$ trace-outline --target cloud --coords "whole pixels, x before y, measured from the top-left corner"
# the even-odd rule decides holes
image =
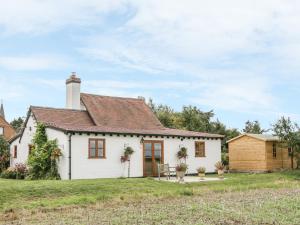
[[[102,22],[102,17],[100,16],[115,9],[120,9],[122,1],[116,0],[91,0],[87,1],[83,0],[74,0],[70,1],[66,0],[25,0],[27,1],[19,0],[11,0],[1,4],[0,11],[0,26],[5,34],[25,33],[30,34],[37,34],[55,31],[71,25],[79,25],[90,26],[93,24],[98,24]]]
[[[24,71],[43,70],[55,70],[60,69],[68,66],[69,64],[68,60],[64,57],[60,56],[36,55],[31,55],[27,56],[0,56],[0,68],[3,68],[7,70],[18,71]]]
[[[157,81],[151,84],[119,78],[121,81],[109,80],[87,81],[83,89],[103,94],[124,95],[136,95],[140,93],[139,89],[150,95],[161,89],[177,90],[177,94],[185,101],[234,112],[250,112],[257,113],[282,111],[282,100],[275,88],[285,82],[299,94],[297,84],[300,72],[299,62],[300,58],[300,31],[298,27],[300,19],[300,2],[295,0],[253,0],[249,1],[231,0],[224,1],[216,0],[188,0],[184,1],[164,0],[102,0],[82,0],[66,1],[51,0],[39,1],[35,0],[21,1],[13,0],[4,4],[0,9],[0,32],[9,36],[20,35],[45,34],[75,27],[79,32],[83,27],[86,32],[80,32],[80,45],[75,47],[88,63],[100,66],[105,65],[119,71],[129,71],[137,77],[144,76],[155,77]],[[2,56],[0,60],[0,66],[10,70],[29,70],[59,68],[64,67],[64,60],[54,57],[26,56],[14,57]],[[62,88],[57,81],[44,81],[43,84]]]

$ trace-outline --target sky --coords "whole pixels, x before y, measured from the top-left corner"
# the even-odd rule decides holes
[[[217,118],[229,127],[242,129],[246,120],[259,120],[264,128],[268,128],[281,116],[290,116],[294,121],[300,122],[300,33],[300,0],[184,0],[54,0],[0,0],[0,97],[4,102],[7,120],[11,120],[19,116],[25,116],[30,105],[56,107],[61,108],[65,106],[65,81],[72,72],[76,72],[82,80],[82,92],[106,95],[133,97],[142,96],[153,99],[155,103],[167,104],[179,111],[183,105],[194,105],[205,111],[214,110]]]

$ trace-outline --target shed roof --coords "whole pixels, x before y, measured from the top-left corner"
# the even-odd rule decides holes
[[[246,136],[254,138],[259,140],[266,141],[279,141],[279,137],[277,136],[266,134],[257,134],[247,133],[240,135],[226,142],[229,143],[242,137]]]

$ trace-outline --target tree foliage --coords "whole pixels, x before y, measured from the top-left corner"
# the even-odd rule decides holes
[[[290,118],[281,117],[276,123],[272,125],[274,133],[279,137],[280,141],[284,146],[290,149],[291,162],[292,168],[294,168],[293,164],[294,160],[295,155],[296,156],[297,162],[297,167],[299,167],[300,141],[300,133],[298,124],[294,122],[292,122]]]
[[[60,174],[59,176],[57,162],[61,155],[61,151],[58,147],[57,140],[48,140],[46,132],[46,128],[44,124],[39,123],[37,126],[36,132],[32,142],[33,142],[33,147],[28,160],[29,171],[28,172],[28,179],[60,179]]]
[[[260,123],[257,121],[253,121],[253,122],[248,120],[245,124],[245,128],[243,130],[244,133],[262,134],[266,132],[266,130],[262,129]]]
[[[9,153],[9,144],[4,138],[1,134],[0,137],[0,173],[6,169],[9,165],[10,154]]]
[[[213,121],[214,113],[212,110],[207,112],[205,112],[194,106],[184,106],[181,112],[176,112],[170,107],[166,105],[155,105],[151,98],[148,104],[157,117],[164,126],[170,128],[182,129],[186,130],[202,132],[209,132],[223,135],[226,137],[222,141],[222,151],[224,154],[223,158],[228,160],[227,150],[227,146],[226,141],[240,135],[240,132],[236,129],[227,128],[224,124],[217,119],[216,121]]]
[[[24,121],[21,117],[17,117],[19,118],[16,118],[10,123],[13,128],[14,128],[17,133],[19,133],[21,130],[23,126],[24,122]]]

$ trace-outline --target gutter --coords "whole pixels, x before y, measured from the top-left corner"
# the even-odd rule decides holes
[[[72,171],[71,173],[72,169],[72,164],[71,166],[72,160],[72,147],[71,142],[72,144],[71,140],[72,142],[72,133],[69,133],[68,137],[69,147],[69,154],[68,158],[69,162],[69,173],[68,171],[69,180],[73,179],[72,178]]]

